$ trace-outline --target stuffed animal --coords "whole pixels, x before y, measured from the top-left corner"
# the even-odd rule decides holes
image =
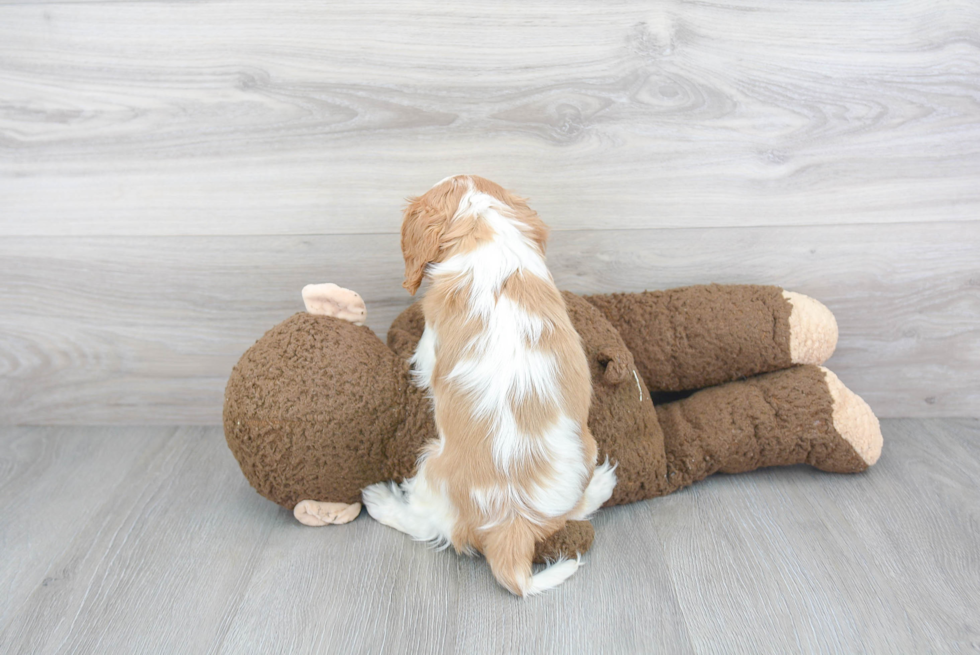
[[[606,506],[634,502],[669,494],[718,472],[737,473],[768,466],[808,464],[826,472],[860,473],[878,460],[883,445],[879,425],[869,406],[822,366],[836,346],[837,326],[831,311],[814,299],[774,287],[708,285],[653,292],[591,295],[563,294],[572,323],[581,336],[592,374],[594,392],[588,425],[598,444],[600,462],[607,457],[617,465],[618,484]],[[380,481],[411,478],[422,446],[436,436],[429,399],[410,380],[408,361],[425,327],[419,303],[409,307],[393,322],[385,345],[364,323],[367,308],[357,293],[328,284],[307,286],[302,292],[308,312],[296,314],[269,331],[242,356],[227,384],[223,416],[226,440],[249,482],[261,495],[291,510],[306,525],[343,524],[359,516],[362,489]],[[569,522],[565,528],[537,546],[536,561],[586,552],[593,540],[589,522]],[[658,400],[669,391],[679,398],[656,405],[650,391]]]

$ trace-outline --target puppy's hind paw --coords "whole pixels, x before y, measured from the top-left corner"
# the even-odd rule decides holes
[[[610,465],[608,457],[605,462],[595,467],[592,478],[587,486],[580,504],[569,517],[570,520],[585,520],[600,508],[611,497],[617,483],[617,477],[615,471],[618,465]]]

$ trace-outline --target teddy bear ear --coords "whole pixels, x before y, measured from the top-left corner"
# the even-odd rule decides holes
[[[623,346],[615,345],[602,348],[597,355],[598,362],[604,368],[603,381],[610,385],[617,385],[629,379],[634,363],[632,353]]]

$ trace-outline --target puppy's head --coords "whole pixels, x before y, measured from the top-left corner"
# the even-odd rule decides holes
[[[445,244],[445,235],[463,196],[468,190],[467,176],[454,176],[440,182],[423,195],[409,199],[409,203],[404,213],[401,236],[401,244],[405,265],[405,278],[402,286],[414,295],[421,284],[428,264],[438,261]]]
[[[549,231],[548,227],[527,203],[527,199],[516,195],[490,180],[476,176],[469,176],[474,186],[475,191],[486,194],[494,198],[504,206],[506,214],[514,223],[527,240],[539,250],[542,256],[545,254],[545,249]]]
[[[480,231],[479,211],[472,202],[467,204],[474,212],[462,211],[460,205],[468,194],[479,194],[470,198],[489,195],[494,206],[517,226],[521,233],[544,254],[548,228],[522,198],[512,194],[495,183],[477,176],[457,175],[443,180],[422,196],[411,198],[404,214],[401,243],[405,264],[405,279],[403,285],[413,296],[421,284],[429,264],[441,261],[448,249],[457,244],[464,248],[466,237],[479,236],[478,232],[489,230],[482,238],[492,237],[493,233],[486,224]]]

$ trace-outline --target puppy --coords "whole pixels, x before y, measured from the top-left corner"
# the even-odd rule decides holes
[[[411,362],[415,382],[431,393],[438,438],[423,450],[415,477],[401,483],[371,485],[362,494],[369,513],[382,523],[445,548],[451,543],[458,552],[482,551],[499,583],[518,596],[536,594],[558,585],[578,570],[580,559],[559,561],[532,575],[534,544],[562,528],[567,520],[583,520],[608,500],[616,483],[615,470],[606,463],[597,467],[597,446],[586,425],[591,397],[591,375],[579,337],[571,324],[563,300],[544,262],[548,228],[525,202],[494,183],[475,176],[455,176],[441,181],[424,195],[410,200],[402,228],[402,246],[406,267],[404,287],[414,295],[425,276],[432,282],[422,302],[426,326]]]

